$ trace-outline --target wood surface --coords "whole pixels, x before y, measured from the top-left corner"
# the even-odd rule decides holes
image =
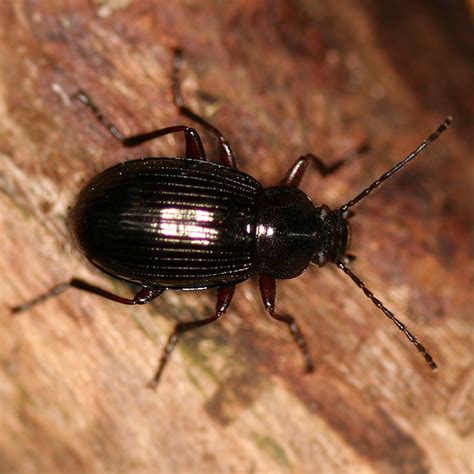
[[[288,473],[473,473],[474,389],[473,349],[474,211],[473,111],[474,53],[469,3],[416,0],[412,2],[278,0],[274,1],[134,0],[5,0],[0,3],[0,377],[0,473]],[[79,253],[68,235],[67,212],[82,184],[102,169],[132,157],[177,155],[183,151],[182,137],[169,137],[126,151],[107,134],[80,103],[69,98],[79,88],[85,89],[126,134],[183,123],[173,105],[170,92],[171,49],[180,45],[186,54],[183,88],[187,103],[217,125],[232,143],[241,169],[269,186],[277,183],[298,156],[313,151],[329,162],[368,140],[371,150],[325,180],[309,171],[302,188],[316,201],[335,206],[344,203],[419,144],[448,115],[455,117],[452,127],[425,154],[356,209],[351,250],[359,258],[351,266],[367,284],[417,335],[440,365],[433,374],[412,345],[336,267],[311,268],[298,279],[280,282],[277,307],[298,317],[318,366],[314,374],[304,376],[302,359],[285,327],[265,315],[254,279],[239,286],[228,314],[219,323],[186,336],[176,350],[156,392],[145,388],[174,323],[208,316],[214,305],[214,292],[168,292],[149,306],[127,307],[73,290],[13,318],[8,309],[75,275],[125,295],[134,290],[98,272]],[[204,133],[207,150],[215,149],[215,142]]]

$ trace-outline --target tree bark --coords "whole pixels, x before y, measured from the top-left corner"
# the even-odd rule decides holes
[[[8,0],[0,3],[0,320],[0,472],[150,472],[467,473],[473,471],[474,383],[472,326],[474,179],[472,154],[474,58],[469,3],[416,0],[412,2],[275,0],[196,1],[122,0],[43,2]],[[314,374],[303,374],[303,360],[285,326],[266,317],[255,280],[239,284],[230,310],[217,324],[185,335],[174,352],[156,392],[146,388],[174,322],[208,317],[214,308],[213,292],[167,292],[150,306],[128,307],[73,290],[13,317],[8,309],[75,275],[124,295],[134,290],[97,271],[79,253],[70,238],[67,225],[68,208],[85,182],[104,168],[133,157],[183,155],[182,138],[169,137],[124,151],[72,95],[80,88],[86,90],[108,116],[127,134],[183,123],[171,99],[172,48],[179,46],[186,52],[182,86],[187,104],[214,123],[232,143],[240,168],[268,186],[276,185],[299,156],[312,151],[329,163],[369,141],[370,153],[352,158],[339,172],[324,179],[310,169],[301,186],[315,201],[335,207],[345,203],[424,140],[448,114],[455,123],[428,151],[355,209],[351,251],[358,259],[350,266],[416,335],[436,359],[440,370],[433,374],[413,346],[335,266],[313,267],[296,279],[278,282],[277,310],[296,316],[317,364]],[[203,133],[207,151],[215,150],[215,140]]]

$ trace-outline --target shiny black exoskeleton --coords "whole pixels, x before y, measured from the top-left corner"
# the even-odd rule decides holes
[[[229,167],[197,159],[173,158],[147,158],[122,163],[104,171],[87,184],[81,192],[71,214],[72,229],[78,245],[93,264],[109,274],[146,287],[172,288],[189,290],[232,285],[247,279],[256,272],[280,279],[297,277],[313,262],[321,266],[343,256],[347,246],[348,224],[340,213],[332,212],[325,206],[315,207],[307,195],[298,189],[288,185],[265,189],[252,177]]]
[[[340,168],[344,160],[326,166],[316,155],[308,154],[297,160],[279,186],[263,189],[259,182],[237,169],[231,147],[219,130],[184,106],[177,77],[181,58],[178,51],[175,60],[173,88],[175,102],[182,114],[198,123],[217,137],[219,145],[219,164],[208,162],[198,133],[188,126],[179,125],[127,138],[104,116],[83,90],[77,94],[78,99],[90,108],[100,122],[125,146],[133,146],[170,133],[184,132],[186,144],[185,157],[147,158],[124,162],[106,170],[91,180],[80,193],[71,213],[70,220],[74,236],[83,253],[96,267],[113,276],[142,286],[134,298],[121,297],[76,278],[57,286],[29,302],[12,308],[14,312],[24,311],[39,302],[73,287],[125,304],[145,304],[170,289],[192,290],[218,287],[215,315],[202,320],[177,324],[168,342],[151,385],[157,384],[167,361],[181,333],[216,321],[228,308],[236,285],[256,273],[260,274],[260,288],[265,308],[272,317],[287,324],[305,359],[307,371],[313,370],[313,363],[299,327],[292,316],[275,313],[276,280],[298,277],[311,263],[320,267],[333,262],[356,283],[371,301],[389,317],[418,349],[433,369],[437,366],[425,349],[400,321],[373,295],[347,265],[350,256],[346,254],[349,243],[349,209],[415,157],[444,131],[452,120],[448,117],[430,137],[404,159],[349,202],[336,210],[331,210],[325,205],[314,205],[311,200],[298,186],[308,165],[312,163],[323,176]]]

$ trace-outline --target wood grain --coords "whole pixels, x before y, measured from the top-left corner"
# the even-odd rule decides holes
[[[135,0],[7,1],[0,2],[0,335],[0,473],[85,472],[434,473],[468,473],[473,471],[474,392],[472,292],[474,279],[472,122],[474,77],[472,33],[467,5],[437,1],[377,2],[280,0],[190,1]],[[175,320],[190,320],[209,314],[214,304],[212,294],[169,292],[152,305],[130,309],[74,290],[13,318],[9,308],[74,275],[126,294],[133,291],[93,269],[72,245],[67,228],[67,212],[81,186],[99,170],[128,158],[177,154],[184,147],[181,138],[168,137],[133,150],[122,150],[71,96],[81,86],[126,134],[181,123],[170,96],[171,49],[179,45],[187,53],[183,87],[187,102],[221,128],[233,145],[241,167],[268,186],[277,183],[298,156],[312,151],[331,161],[368,139],[372,150],[325,180],[309,172],[302,186],[316,201],[335,206],[348,200],[417,145],[449,114],[455,116],[452,128],[421,158],[359,207],[354,218],[352,251],[359,259],[352,266],[374,292],[417,334],[438,362],[440,369],[433,374],[408,342],[337,268],[309,269],[302,277],[279,284],[278,307],[297,316],[318,363],[315,374],[302,375],[302,360],[285,328],[265,317],[254,280],[239,286],[230,311],[221,322],[186,337],[177,349],[156,392],[145,388]],[[213,149],[214,141],[206,136],[206,149]]]

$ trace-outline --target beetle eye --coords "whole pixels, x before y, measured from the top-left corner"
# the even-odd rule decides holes
[[[319,214],[321,218],[325,218],[329,215],[331,211],[329,207],[327,205],[323,204],[318,208]]]

